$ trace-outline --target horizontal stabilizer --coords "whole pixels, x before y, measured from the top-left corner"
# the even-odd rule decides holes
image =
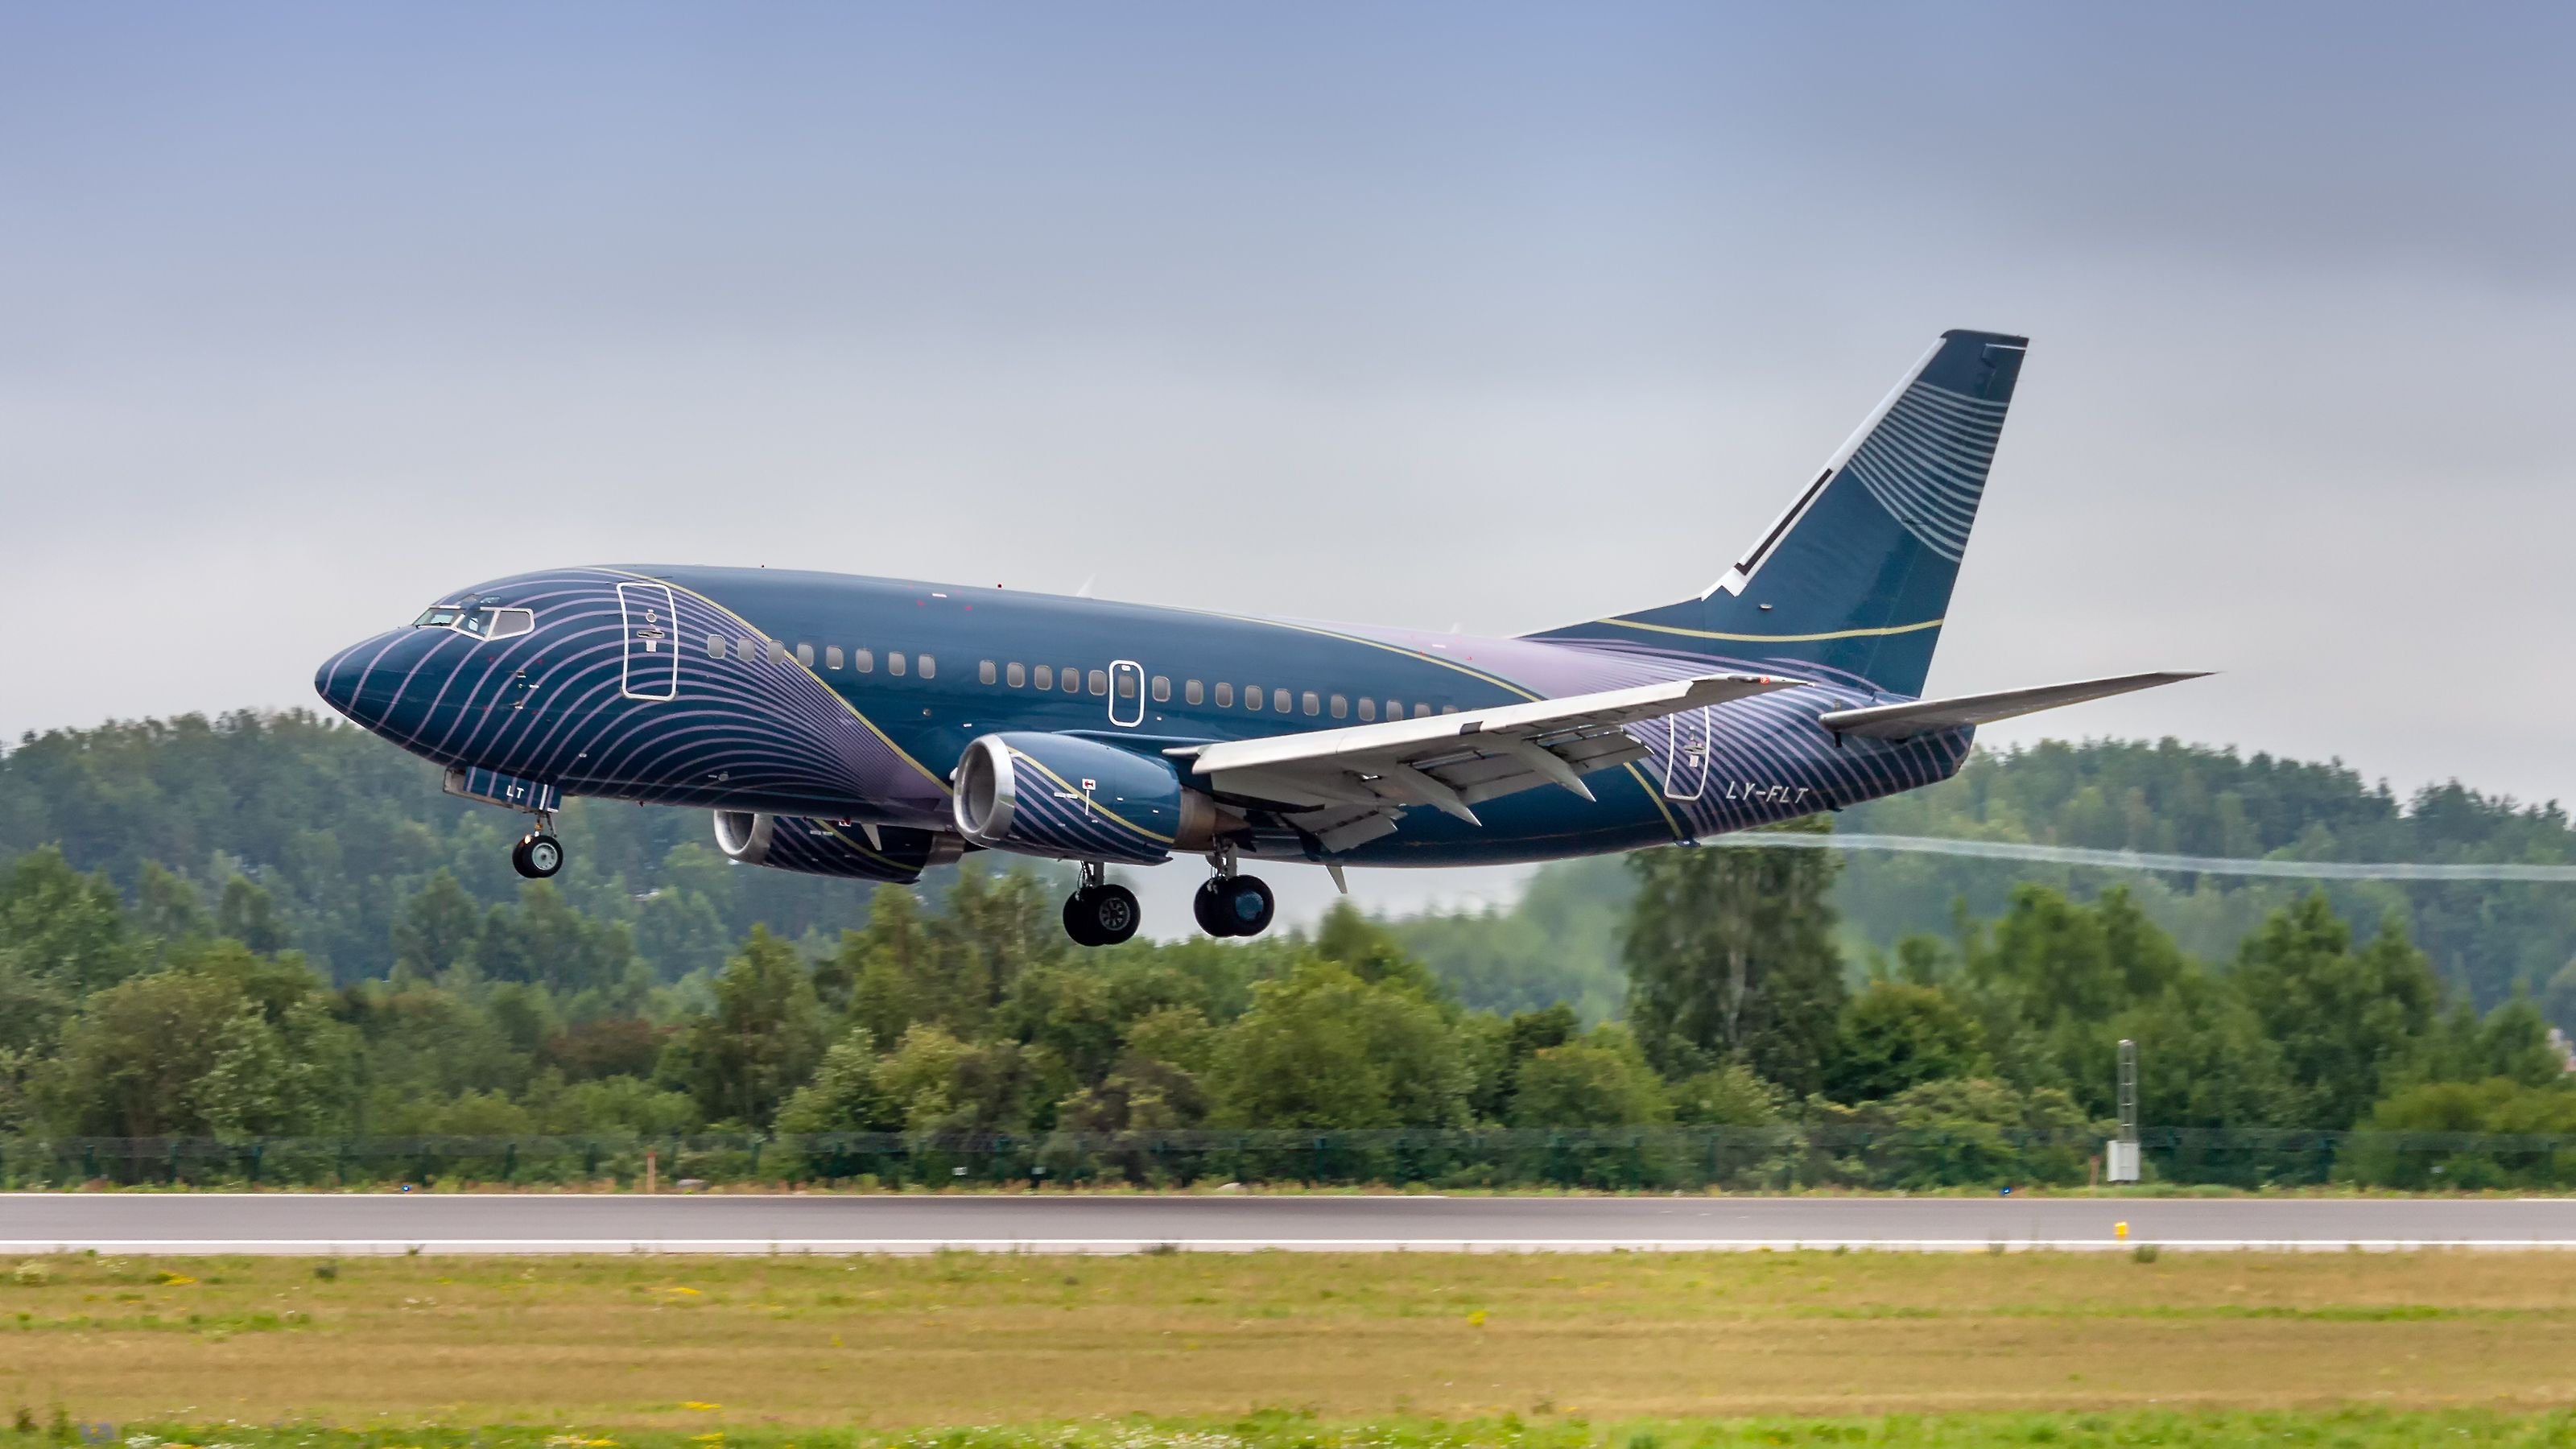
[[[2049,709],[2201,677],[2204,672],[2155,672],[1939,700],[1926,700],[1830,712],[1820,716],[1820,724],[1836,733],[1886,739],[1903,739],[1939,730],[1988,723]]]

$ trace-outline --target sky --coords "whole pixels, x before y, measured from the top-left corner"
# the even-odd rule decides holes
[[[2217,669],[2219,677],[1988,729],[1985,741],[2154,736],[2344,762],[2402,791],[2449,778],[2526,800],[2576,799],[2576,680],[2550,642],[2576,621],[2565,544],[2576,521],[2576,11],[2553,7],[1429,5],[0,6],[0,607],[0,735],[152,714],[309,705],[316,662],[466,583],[550,564],[678,561],[841,570],[1333,619],[1517,633],[1704,589],[1944,327],[2016,330],[2034,339],[1929,687],[1947,694],[2154,668]]]

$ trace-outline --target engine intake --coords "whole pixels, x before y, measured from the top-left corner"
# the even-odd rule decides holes
[[[1094,740],[1042,732],[1004,732],[977,738],[964,751],[955,780],[954,819],[962,836],[980,846],[1062,858],[1155,865],[1178,851],[1194,853],[1210,849],[1230,822],[1211,797],[1184,786],[1171,763]]]
[[[950,833],[895,827],[878,827],[874,844],[860,827],[814,818],[719,810],[714,813],[714,831],[720,851],[731,861],[802,873],[910,885],[929,866],[950,863],[962,854],[965,842]]]

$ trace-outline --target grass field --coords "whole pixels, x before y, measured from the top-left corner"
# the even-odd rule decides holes
[[[1250,1254],[1074,1258],[950,1255],[933,1258],[166,1259],[59,1257],[0,1264],[0,1414],[22,1413],[36,1443],[59,1414],[179,1442],[259,1447],[266,1431],[170,1427],[294,1422],[296,1446],[443,1444],[423,1427],[548,1426],[558,1445],[842,1445],[939,1425],[1051,1425],[1144,1413],[1164,1422],[987,1431],[943,1444],[1196,1445],[1604,1442],[1620,1449],[1813,1440],[1937,1444],[2003,1442],[2283,1442],[2368,1445],[2420,1442],[2576,1443],[2576,1392],[2576,1256],[2454,1252],[2405,1255],[2045,1255],[1778,1254],[1527,1256]],[[1737,1416],[1834,1416],[1758,1430]],[[355,1438],[313,1435],[309,1426],[388,1430]]]

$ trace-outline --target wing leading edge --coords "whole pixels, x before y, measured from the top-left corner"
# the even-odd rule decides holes
[[[1645,757],[1648,748],[1624,729],[1629,724],[1789,687],[1797,681],[1741,674],[1713,674],[1587,694],[1321,731],[1169,749],[1218,795],[1274,807],[1335,853],[1391,833],[1406,807],[1429,806],[1468,823],[1481,824],[1471,807],[1481,801],[1553,783],[1588,800],[1593,796],[1582,776]]]

